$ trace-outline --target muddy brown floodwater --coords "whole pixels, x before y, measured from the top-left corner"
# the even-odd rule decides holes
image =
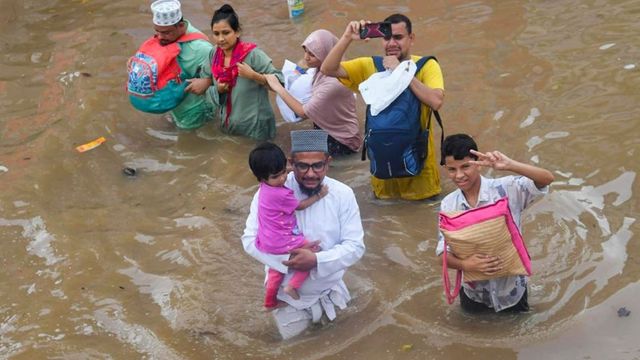
[[[285,0],[233,1],[244,27],[244,39],[257,42],[280,66],[285,58],[300,59],[300,42],[313,30],[324,27],[339,35],[350,19],[380,20],[392,12],[404,12],[412,18],[416,35],[413,54],[437,55],[443,69],[447,91],[443,114],[447,134],[465,131],[476,137],[482,149],[498,149],[515,158],[550,168],[557,177],[550,194],[527,211],[523,227],[535,269],[530,284],[531,313],[518,316],[467,316],[445,302],[435,250],[437,203],[374,200],[369,189],[367,166],[355,156],[334,162],[330,175],[352,186],[358,199],[366,232],[367,253],[345,276],[354,298],[335,323],[315,327],[297,339],[281,342],[268,315],[261,311],[262,267],[243,252],[239,239],[256,184],[245,162],[254,141],[222,134],[212,123],[194,132],[180,132],[161,117],[138,113],[129,104],[124,92],[127,59],[152,31],[148,0],[0,0],[0,342],[0,358],[23,359],[536,359],[639,359],[640,277],[637,180],[640,125],[640,1],[326,1],[307,0],[305,16],[294,22],[288,18]],[[183,0],[184,15],[207,34],[211,13],[221,2]],[[349,57],[381,53],[379,42],[351,45]],[[310,124],[285,125],[279,120],[276,142],[288,148],[288,131]],[[102,136],[108,140],[95,150],[77,154],[75,146]],[[137,169],[136,177],[122,176],[124,166]],[[628,317],[617,316],[620,306],[631,311]],[[454,186],[443,178],[446,193]]]

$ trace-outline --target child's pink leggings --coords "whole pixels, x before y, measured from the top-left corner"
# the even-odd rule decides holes
[[[284,274],[277,271],[273,269],[269,268],[268,273],[266,285],[264,304],[265,308],[271,308],[277,306],[277,294],[281,284],[282,284],[284,278]],[[288,283],[292,287],[298,290],[310,273],[307,271],[295,271]]]

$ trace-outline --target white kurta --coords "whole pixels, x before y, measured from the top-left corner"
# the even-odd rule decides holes
[[[276,310],[274,314],[281,332],[283,324],[277,313],[288,313],[287,319],[306,317],[318,322],[323,312],[332,320],[336,317],[334,307],[344,308],[351,297],[342,279],[346,269],[361,258],[365,250],[363,229],[358,206],[352,189],[337,180],[325,177],[322,183],[328,186],[329,194],[302,211],[296,211],[298,225],[308,241],[320,240],[321,251],[317,253],[317,267],[311,270],[309,277],[298,290],[301,299],[295,300],[283,292],[281,287],[277,297],[291,306]],[[243,247],[247,253],[265,265],[283,273],[287,274],[283,283],[287,283],[291,275],[281,261],[288,260],[289,255],[274,255],[261,252],[255,246],[255,240],[258,228],[257,214],[258,208],[258,191],[254,196],[242,239]],[[293,173],[289,173],[286,183],[287,187],[293,190],[296,197],[301,200],[308,197],[302,193]],[[305,312],[295,315],[297,309]]]

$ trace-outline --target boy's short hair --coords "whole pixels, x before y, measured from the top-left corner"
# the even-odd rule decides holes
[[[444,164],[447,156],[452,156],[456,160],[461,160],[468,156],[476,161],[478,157],[469,151],[472,150],[479,151],[476,143],[469,135],[465,134],[454,134],[446,137],[442,145],[442,164]]]
[[[258,181],[267,181],[270,175],[277,174],[285,170],[287,161],[286,157],[281,148],[272,143],[266,142],[261,144],[260,144],[249,153],[249,165],[253,173],[256,177]]]

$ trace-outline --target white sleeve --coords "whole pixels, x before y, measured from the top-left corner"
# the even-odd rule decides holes
[[[265,253],[256,248],[255,244],[258,228],[258,221],[257,217],[258,209],[258,192],[256,192],[252,201],[249,214],[246,221],[246,225],[241,239],[245,252],[267,266],[285,274],[288,272],[288,267],[281,262],[289,259],[289,254],[277,255]]]
[[[436,248],[436,254],[437,256],[441,256],[443,254],[444,250],[444,237],[442,233],[439,229],[439,223],[438,225],[438,242]],[[449,199],[450,198],[446,198],[441,201],[440,208],[439,212],[448,212],[453,211],[456,209],[455,208]],[[447,245],[447,250],[449,253],[450,249]]]
[[[517,176],[507,176],[497,179],[506,189],[509,200],[510,206],[517,206],[521,211],[549,192],[549,185],[539,189],[536,187],[533,180],[524,176],[519,175]]]
[[[349,195],[344,196],[341,203],[339,216],[340,236],[340,241],[330,249],[323,251],[317,253],[317,273],[319,277],[324,277],[345,269],[357,262],[363,255],[365,250],[365,246],[363,241],[364,235],[359,209],[352,190]]]

